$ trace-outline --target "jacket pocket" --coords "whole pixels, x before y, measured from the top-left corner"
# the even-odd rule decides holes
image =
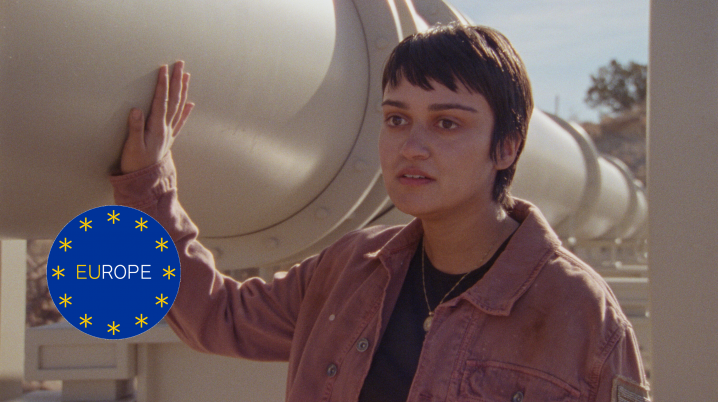
[[[530,402],[534,401],[551,402],[570,402],[577,401],[580,396],[580,392],[565,382],[547,373],[534,369],[507,363],[492,361],[478,361],[468,360],[460,386],[458,401],[469,402]]]

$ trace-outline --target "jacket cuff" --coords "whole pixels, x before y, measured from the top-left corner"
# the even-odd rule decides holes
[[[138,171],[122,175],[110,176],[110,181],[114,190],[114,196],[116,204],[141,209],[156,203],[160,196],[172,190],[176,190],[176,170],[171,155],[169,151],[160,161],[155,164],[142,169]]]

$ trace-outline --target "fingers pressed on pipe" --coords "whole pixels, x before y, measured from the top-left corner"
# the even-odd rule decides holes
[[[190,73],[184,73],[182,77],[182,91],[180,96],[180,100],[177,112],[175,114],[174,118],[171,123],[172,128],[176,128],[180,120],[182,118],[187,101],[189,83],[190,77]]]
[[[133,108],[130,112],[128,119],[128,136],[126,140],[127,143],[130,143],[136,146],[139,144],[144,144],[144,124],[142,112],[139,108]]]
[[[184,61],[178,61],[174,64],[168,92],[169,99],[165,123],[171,126],[174,121],[176,115],[180,107],[181,95],[183,91],[183,75]]]
[[[168,90],[169,84],[168,69],[168,65],[162,65],[159,70],[157,83],[154,96],[152,103],[151,108],[147,122],[146,128],[150,133],[163,132],[165,121],[165,117],[167,113]]]

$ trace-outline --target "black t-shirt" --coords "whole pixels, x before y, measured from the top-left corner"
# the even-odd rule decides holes
[[[421,262],[422,247],[421,242],[410,263],[406,277],[384,334],[373,358],[371,366],[363,385],[358,402],[406,402],[417,367],[425,335],[423,324],[429,313],[424,293]],[[442,299],[461,278],[465,274],[451,275],[437,270],[425,255],[426,293],[432,312]],[[479,281],[493,264],[508,243],[508,238],[499,248],[489,261],[466,276],[444,301],[448,301],[464,292]]]

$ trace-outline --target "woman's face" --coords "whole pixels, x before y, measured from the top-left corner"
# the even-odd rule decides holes
[[[496,171],[507,167],[514,161],[515,153],[507,152],[495,163],[490,156],[491,135],[494,127],[494,114],[483,95],[469,92],[461,83],[456,93],[434,81],[430,82],[434,89],[429,91],[412,85],[403,79],[396,87],[386,86],[382,103],[383,121],[379,142],[380,160],[386,189],[395,206],[403,212],[424,219],[446,218],[450,216],[467,216],[494,203],[491,196]]]

